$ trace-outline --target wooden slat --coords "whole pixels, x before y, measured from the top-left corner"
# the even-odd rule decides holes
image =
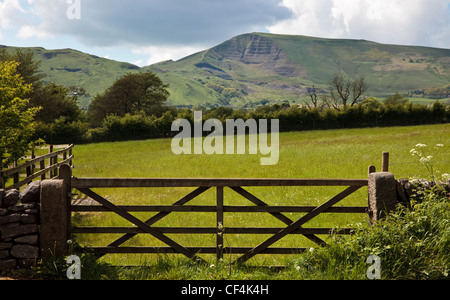
[[[96,253],[107,254],[126,254],[130,253],[149,254],[174,253],[179,253],[178,251],[172,248],[168,247],[91,247],[85,248],[76,249],[77,251],[88,252],[92,251]],[[268,248],[263,251],[259,254],[295,254],[305,252],[311,248]],[[216,247],[186,247],[190,252],[202,254],[216,254]],[[242,247],[225,247],[222,252],[226,253],[241,254],[246,253],[252,248]]]
[[[233,187],[250,186],[259,187],[290,186],[368,186],[368,179],[355,180],[343,179],[272,179],[268,178],[264,179],[244,179],[198,178],[79,178],[73,177],[72,182],[73,188],[127,188],[150,187],[220,187]]]
[[[313,211],[317,206],[223,206],[223,212],[228,213],[236,213],[238,212],[247,213],[308,213]],[[166,205],[144,206],[130,206],[117,206],[129,212],[210,212],[212,213],[217,211],[217,206],[178,206]],[[331,207],[323,213],[366,213],[367,207],[351,206],[346,207]],[[92,205],[72,205],[71,210],[75,212],[108,212],[109,210],[102,206]]]
[[[83,234],[125,234],[129,233],[134,234],[143,234],[147,232],[137,227],[72,227],[72,233]],[[165,234],[217,234],[217,228],[211,227],[151,227],[155,230]],[[329,235],[332,233],[344,235],[352,234],[355,229],[347,228],[341,228],[337,229],[329,228],[300,228],[293,231],[291,234],[306,234]],[[269,234],[276,234],[285,228],[250,228],[230,227],[226,227],[223,233],[226,234],[256,234],[260,235]]]

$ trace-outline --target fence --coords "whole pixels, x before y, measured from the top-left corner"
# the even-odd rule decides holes
[[[0,170],[0,189],[17,189],[32,182],[34,179],[39,178],[42,180],[46,179],[48,173],[49,178],[54,178],[58,176],[58,169],[61,165],[66,164],[72,166],[73,156],[72,152],[74,145],[67,145],[63,150],[53,151],[55,147],[50,145],[48,154],[37,157],[34,157],[34,150],[31,156],[31,159],[23,164],[6,170]],[[7,186],[7,181],[11,176],[13,179],[13,185]],[[62,161],[58,160],[62,157]]]
[[[390,162],[390,156],[389,152],[384,152],[382,160],[382,172],[390,172],[394,173],[396,177],[400,178],[421,177],[430,177],[444,173],[449,174],[449,169],[439,170],[442,172],[435,172],[438,170],[434,170],[435,173],[430,173],[430,170],[428,170],[424,167],[422,162],[418,160],[414,161],[400,161]],[[413,173],[409,171],[408,172],[402,171],[398,171],[399,167],[407,165],[415,165],[417,173]],[[447,168],[449,167],[450,160],[433,160],[429,162],[431,163],[436,167],[437,164],[446,164]],[[428,171],[428,174],[424,172]]]
[[[122,236],[107,246],[99,247],[89,247],[83,251],[93,251],[99,255],[123,253],[178,253],[197,260],[204,261],[197,254],[216,254],[219,260],[227,253],[242,254],[235,262],[244,262],[258,254],[289,254],[303,252],[306,248],[280,247],[269,247],[286,236],[291,234],[302,235],[320,246],[328,245],[318,235],[331,233],[333,228],[303,228],[303,224],[324,213],[368,213],[368,207],[335,207],[334,205],[363,187],[368,186],[369,179],[222,179],[162,178],[80,178],[72,177],[70,166],[61,166],[59,178],[66,190],[75,189],[86,195],[101,205],[72,205],[70,200],[61,200],[66,205],[67,213],[65,219],[70,232],[74,234],[121,234]],[[345,187],[345,189],[324,203],[318,206],[270,206],[244,188],[251,187],[332,187]],[[196,189],[171,205],[156,205],[124,206],[116,205],[91,189],[101,188],[173,188],[176,187],[191,187]],[[136,227],[74,227],[70,226],[72,212],[113,212],[131,223]],[[228,227],[224,220],[224,215],[232,212],[247,213],[267,213],[286,224],[285,228],[264,228]],[[216,222],[210,227],[154,227],[155,223],[174,212],[192,213],[199,212],[215,213]],[[167,234],[215,234],[216,247],[185,247],[167,236]],[[255,247],[224,247],[224,236],[229,234],[271,235],[272,236]],[[163,242],[168,247],[121,247],[124,243],[138,234],[149,234]],[[251,206],[240,206],[224,205],[224,192],[225,188],[233,191],[252,203]],[[185,205],[210,189],[215,189],[216,206],[201,205]],[[132,215],[131,212],[158,212],[148,220],[143,221]],[[306,213],[299,220],[292,220],[282,213]],[[338,234],[351,234],[352,228],[339,229]],[[58,195],[68,195],[65,191]],[[59,205],[54,206],[61,210]]]

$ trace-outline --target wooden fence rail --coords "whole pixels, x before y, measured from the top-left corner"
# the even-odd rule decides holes
[[[63,149],[53,152],[53,146],[50,146],[50,153],[35,158],[33,157],[28,161],[21,165],[5,170],[0,170],[0,189],[17,189],[32,182],[34,179],[39,178],[42,180],[46,180],[48,174],[50,179],[58,176],[58,170],[60,166],[67,164],[72,166],[73,156],[72,152],[74,145],[69,145]],[[13,178],[13,184],[7,187],[7,179],[11,177]],[[26,178],[21,180],[21,177],[25,177]],[[58,161],[61,157],[62,161]]]
[[[218,259],[222,258],[225,253],[242,254],[235,262],[243,262],[259,254],[283,254],[304,252],[307,248],[281,247],[269,247],[289,234],[302,235],[320,246],[327,246],[326,242],[316,235],[329,234],[335,229],[329,228],[307,228],[301,227],[307,222],[323,213],[367,213],[367,206],[361,207],[333,207],[339,202],[363,187],[368,186],[368,179],[349,180],[345,179],[228,179],[216,178],[212,179],[202,178],[77,178],[72,176],[70,167],[62,165],[59,178],[64,180],[66,186],[79,191],[100,204],[98,205],[72,205],[69,200],[68,207],[69,218],[75,212],[113,212],[132,223],[136,227],[71,227],[71,233],[80,234],[120,234],[124,235],[105,247],[92,247],[83,250],[94,251],[100,255],[115,253],[180,253],[190,258],[203,261],[198,254],[216,254]],[[248,191],[243,187],[288,187],[294,187],[345,187],[344,190],[320,206],[271,206]],[[91,189],[97,188],[145,188],[147,187],[167,188],[172,187],[192,187],[196,189],[171,205],[161,205],[123,206],[114,204]],[[214,225],[209,227],[154,227],[154,224],[174,212],[207,212],[216,214],[216,221]],[[224,214],[233,212],[246,213],[267,213],[284,223],[286,227],[255,228],[235,227],[227,227],[224,221]],[[216,247],[184,247],[170,238],[165,234],[216,234]],[[272,235],[266,241],[254,247],[224,247],[224,235],[239,234]],[[162,247],[126,247],[120,246],[138,234],[150,234],[168,246]],[[234,191],[253,204],[250,206],[240,206],[224,205],[224,188]],[[215,190],[216,205],[212,206],[200,205],[184,205],[211,189]],[[132,212],[158,212],[148,220],[143,221],[130,214]],[[291,219],[282,213],[305,213],[299,220]],[[337,234],[351,234],[352,228],[338,229]]]

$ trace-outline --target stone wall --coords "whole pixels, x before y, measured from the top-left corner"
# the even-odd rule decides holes
[[[6,271],[36,265],[38,259],[40,255],[39,246],[40,205],[40,182],[37,181],[30,184],[26,189],[21,192],[17,190],[0,190],[0,271]]]
[[[420,193],[427,190],[431,190],[437,186],[438,186],[437,190],[441,191],[446,194],[450,200],[450,180],[436,184],[434,181],[430,181],[423,179],[414,179],[412,180],[402,179],[397,181],[397,200],[401,205],[409,206],[410,202],[413,197],[420,198]]]

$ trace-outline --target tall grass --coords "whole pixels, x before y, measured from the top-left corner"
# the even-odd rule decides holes
[[[319,249],[293,260],[293,265],[305,278],[360,279],[365,279],[368,266],[366,259],[372,255],[380,256],[381,268],[381,279],[413,280],[434,279],[449,279],[450,265],[450,200],[446,194],[436,190],[427,191],[424,198],[420,203],[416,203],[412,208],[399,207],[398,211],[389,215],[386,219],[368,228],[360,228],[355,235],[347,238],[335,237],[329,248]]]

